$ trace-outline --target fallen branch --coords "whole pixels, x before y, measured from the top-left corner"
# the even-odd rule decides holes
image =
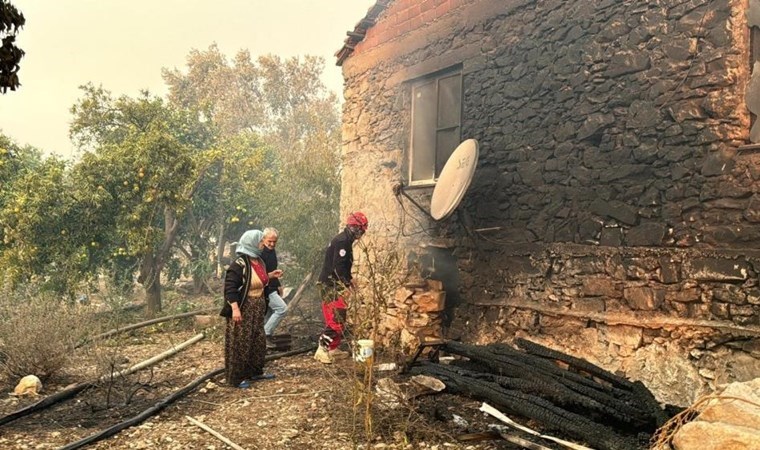
[[[216,308],[206,308],[206,309],[169,316],[161,317],[119,328],[113,329],[95,336],[76,345],[74,348],[79,348],[93,341],[107,338],[117,334],[137,329],[151,325],[164,322],[207,313],[216,311]]]
[[[183,397],[188,394],[205,381],[224,372],[225,368],[219,368],[203,375],[170,395],[158,403],[139,414],[127,420],[80,440],[60,448],[59,450],[73,450],[104,439],[114,435],[125,429],[140,423],[159,412],[178,399]],[[303,348],[282,353],[267,355],[264,361],[273,361],[284,357],[291,356],[313,351],[316,345],[312,345]]]
[[[39,401],[0,418],[0,426],[11,422],[17,419],[46,408],[52,405],[73,397],[82,391],[88,388],[97,386],[99,382],[106,382],[113,376],[110,374],[101,376],[97,381],[93,381],[80,383],[49,396]],[[202,339],[205,335],[199,334],[179,345],[149,359],[135,365],[118,373],[117,375],[128,375],[142,369],[157,363],[175,354]]]
[[[239,446],[223,435],[214,430],[198,420],[193,418],[189,416],[185,416],[187,420],[206,431],[230,447],[236,450],[244,450],[243,447]]]

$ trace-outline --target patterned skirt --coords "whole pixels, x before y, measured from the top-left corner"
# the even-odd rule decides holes
[[[266,344],[264,329],[264,320],[266,309],[266,302],[263,297],[254,299],[250,298],[245,301],[241,307],[242,322],[238,324],[234,323],[231,318],[227,319],[225,334],[225,371],[227,383],[232,386],[236,386],[241,382],[262,374],[265,360]]]

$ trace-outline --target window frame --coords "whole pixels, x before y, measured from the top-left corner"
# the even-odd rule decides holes
[[[751,78],[753,74],[754,63],[760,59],[760,27],[754,25],[749,27],[749,78]],[[758,118],[753,112],[749,111],[750,121],[750,131]],[[750,144],[757,144],[752,142],[750,138]]]
[[[437,168],[436,160],[440,150],[437,141],[433,149],[433,153],[431,160],[433,164],[433,178],[419,179],[414,179],[415,144],[416,118],[419,118],[415,106],[415,95],[418,89],[433,82],[435,83],[435,89],[436,103],[434,112],[436,119],[435,129],[430,131],[436,140],[438,133],[448,130],[456,130],[456,138],[457,144],[461,142],[462,132],[464,97],[463,74],[462,65],[458,64],[423,76],[412,81],[410,85],[411,105],[409,148],[407,162],[408,166],[407,175],[408,185],[418,187],[434,186],[437,182],[440,172]],[[458,106],[459,107],[457,120],[455,124],[446,124],[442,126],[438,123],[440,115],[441,81],[454,76],[458,77],[458,87],[459,91]],[[450,153],[454,151],[456,147],[451,149]]]

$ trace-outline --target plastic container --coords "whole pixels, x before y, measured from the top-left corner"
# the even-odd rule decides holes
[[[357,341],[358,348],[355,354],[355,360],[358,362],[365,362],[368,364],[372,364],[373,357],[374,353],[374,341],[370,339],[362,339]]]

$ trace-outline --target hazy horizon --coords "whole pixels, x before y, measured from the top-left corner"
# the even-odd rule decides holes
[[[33,145],[47,153],[71,158],[75,151],[68,138],[71,107],[80,96],[79,86],[90,82],[119,95],[137,96],[142,89],[163,96],[167,91],[160,73],[162,68],[184,68],[187,55],[193,49],[206,49],[214,43],[230,58],[241,49],[248,49],[254,59],[260,55],[272,54],[284,57],[315,55],[325,58],[324,84],[342,98],[342,75],[333,55],[341,46],[347,34],[364,16],[375,0],[222,0],[212,3],[195,0],[135,0],[128,2],[112,0],[11,0],[26,18],[26,26],[18,33],[17,44],[27,53],[22,60],[19,75],[22,86],[16,91],[0,94],[0,131],[21,145]]]

